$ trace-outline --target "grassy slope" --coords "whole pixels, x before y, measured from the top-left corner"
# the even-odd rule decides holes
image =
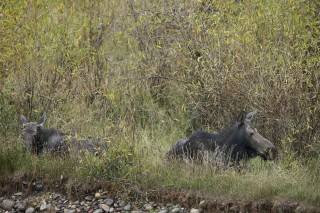
[[[172,187],[192,189],[216,194],[233,195],[250,198],[271,198],[291,199],[318,204],[320,197],[318,158],[306,160],[306,156],[319,154],[318,133],[319,114],[318,81],[316,50],[305,53],[309,44],[312,48],[316,43],[317,23],[313,19],[316,8],[312,3],[277,1],[262,2],[253,0],[240,3],[232,1],[210,1],[206,4],[192,1],[158,1],[154,2],[138,1],[132,3],[125,1],[78,1],[68,2],[56,0],[52,1],[8,1],[4,11],[1,43],[5,51],[1,51],[1,120],[0,171],[9,175],[21,171],[28,171],[35,175],[60,177],[61,173],[72,177],[95,178],[122,178],[161,187]],[[220,172],[208,167],[197,167],[193,165],[178,165],[165,161],[164,154],[178,138],[185,137],[194,129],[219,130],[237,115],[240,109],[250,110],[257,109],[260,113],[257,124],[259,130],[277,145],[280,155],[278,162],[266,164],[254,159],[248,171],[242,174],[231,171]],[[34,120],[38,119],[42,111],[47,111],[49,116],[47,126],[56,126],[64,131],[81,135],[107,138],[118,145],[100,159],[88,157],[82,159],[72,158],[65,160],[46,157],[24,156],[21,150],[21,139],[18,135],[20,124],[17,118],[22,113]]]
[[[79,180],[117,180],[137,182],[146,187],[167,189],[177,188],[198,191],[207,194],[223,196],[227,195],[249,200],[264,199],[300,201],[318,206],[320,197],[319,190],[320,188],[317,164],[318,160],[311,162],[308,166],[296,165],[292,165],[283,161],[279,162],[264,162],[259,159],[255,159],[251,161],[247,170],[241,173],[232,170],[222,171],[210,166],[203,166],[195,165],[191,163],[183,164],[175,162],[169,162],[165,160],[164,154],[169,147],[168,143],[175,134],[168,136],[162,133],[156,133],[164,136],[148,136],[148,132],[144,132],[136,138],[141,143],[136,148],[135,153],[133,157],[125,146],[110,150],[107,154],[100,158],[89,156],[80,158],[74,157],[64,159],[45,156],[39,157],[28,155],[24,155],[21,150],[3,149],[1,157],[1,171],[10,176],[21,173],[27,173],[34,177],[47,178],[59,180],[62,175]],[[130,141],[123,141],[129,144]]]

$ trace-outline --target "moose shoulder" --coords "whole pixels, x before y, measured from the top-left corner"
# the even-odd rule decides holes
[[[195,133],[188,138],[178,140],[177,143],[172,146],[171,150],[167,153],[167,157],[174,158],[186,158],[198,161],[202,161],[205,153],[209,153],[212,158],[220,158],[218,159],[210,159],[214,161],[223,159],[224,164],[232,162],[233,165],[239,165],[240,161],[247,161],[252,158],[259,156],[265,160],[274,160],[275,147],[274,144],[259,134],[256,128],[252,125],[252,121],[256,113],[257,112],[251,112],[246,115],[242,115],[237,121],[228,127],[222,130],[218,133],[198,132]]]

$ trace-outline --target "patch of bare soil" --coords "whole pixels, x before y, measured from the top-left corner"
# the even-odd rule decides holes
[[[270,199],[254,200],[244,200],[237,198],[225,196],[219,196],[179,189],[173,189],[163,188],[159,189],[147,187],[137,183],[129,182],[125,180],[110,180],[88,181],[80,181],[76,179],[69,179],[65,177],[57,178],[49,178],[51,177],[40,178],[24,173],[19,173],[9,177],[0,175],[0,196],[5,197],[17,192],[22,192],[25,197],[48,192],[55,192],[67,195],[68,199],[73,200],[80,200],[89,194],[93,194],[99,190],[109,191],[108,197],[125,199],[133,203],[142,203],[147,201],[151,201],[159,203],[170,203],[178,204],[189,211],[193,208],[199,209],[202,212],[247,212],[258,213],[262,212],[287,213],[295,212],[299,213],[308,212],[320,213],[320,206],[314,206],[302,203],[291,201],[279,201]]]

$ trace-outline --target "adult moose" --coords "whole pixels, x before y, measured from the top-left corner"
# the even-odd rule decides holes
[[[257,112],[251,112],[246,115],[242,113],[239,117],[237,121],[228,127],[222,130],[218,133],[210,133],[201,131],[195,133],[189,138],[178,140],[176,144],[172,146],[171,150],[167,153],[167,157],[174,158],[185,158],[197,161],[203,161],[205,156],[209,156],[209,160],[227,165],[239,166],[241,161],[247,162],[250,159],[259,156],[265,160],[274,160],[275,148],[274,144],[259,134],[256,128],[253,128],[252,121]]]
[[[23,133],[24,145],[25,149],[29,151],[34,154],[38,155],[44,152],[46,153],[58,155],[63,155],[71,151],[74,155],[78,155],[82,152],[88,152],[94,154],[101,150],[98,149],[106,149],[106,144],[100,139],[91,138],[84,140],[77,140],[74,138],[70,138],[65,135],[60,131],[56,129],[52,128],[43,128],[46,118],[45,114],[41,116],[38,122],[30,122],[21,114],[20,119],[23,124]]]

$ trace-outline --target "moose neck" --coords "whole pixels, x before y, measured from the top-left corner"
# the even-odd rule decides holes
[[[217,141],[220,146],[232,146],[236,140],[237,138],[239,141],[239,132],[237,128],[238,128],[239,123],[237,122],[225,128],[219,132],[216,138],[218,139]]]
[[[219,145],[225,147],[228,155],[230,154],[232,158],[236,160],[236,161],[240,161],[249,157],[255,154],[250,151],[251,150],[246,150],[245,145],[245,138],[242,131],[239,126],[240,122],[237,122],[232,125],[226,128],[219,133],[222,137],[220,137],[223,139],[218,141]]]

